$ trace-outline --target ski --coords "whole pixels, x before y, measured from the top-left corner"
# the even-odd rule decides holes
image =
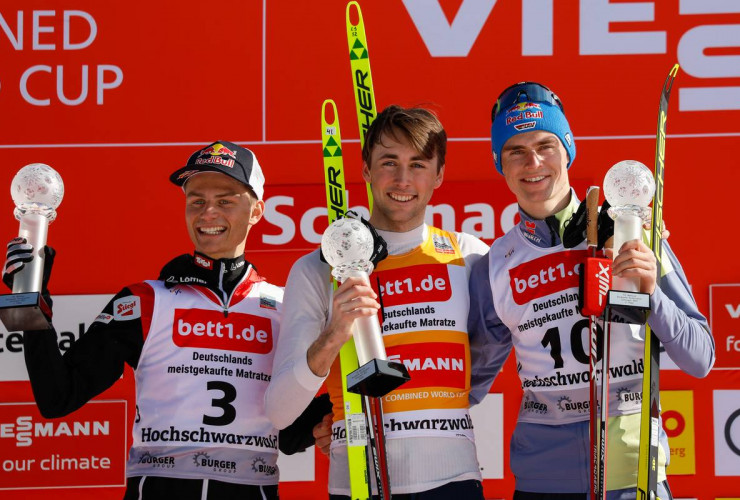
[[[371,498],[366,449],[367,445],[367,424],[361,396],[347,391],[347,375],[358,368],[358,360],[354,343],[348,340],[340,350],[340,361],[349,475],[352,500],[366,500]],[[323,157],[328,215],[328,224],[332,223],[346,213],[348,207],[341,144],[341,138],[337,108],[333,100],[327,98],[322,105],[322,135]],[[337,281],[332,278],[334,289],[337,289]],[[327,111],[327,107],[332,116],[330,120]]]
[[[359,137],[361,148],[364,147],[367,131],[377,115],[364,22],[361,9],[357,1],[350,1],[346,6],[345,19],[349,56],[358,124]],[[390,479],[388,475],[384,428],[383,424],[382,399],[364,395],[363,399],[370,443],[368,461],[372,463],[378,491],[378,495],[381,500],[387,500],[391,498]],[[370,184],[366,182],[366,188],[369,214],[373,209],[373,198]]]
[[[367,41],[362,13],[359,5],[356,1],[352,1],[347,4],[346,13],[346,23],[349,54],[358,123],[359,134],[361,147],[364,147],[365,136],[370,125],[377,115],[369,58]],[[373,199],[370,185],[367,183],[368,209],[372,214]],[[357,23],[352,23],[352,17],[356,17]]]
[[[658,340],[646,322],[645,333],[644,364],[638,468],[637,500],[657,500],[657,484],[660,413],[659,408],[659,386],[660,352]],[[653,202],[653,212],[650,245],[656,257],[658,270],[655,286],[659,286],[662,270],[662,234],[664,179],[664,169],[667,113],[670,93],[680,65],[675,64],[669,72],[661,92],[657,130],[655,168],[654,174],[656,187]]]

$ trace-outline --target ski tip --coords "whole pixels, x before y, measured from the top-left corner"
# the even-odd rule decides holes
[[[346,9],[346,21],[349,26],[360,26],[363,22],[361,9],[358,2],[353,0],[348,3]]]
[[[666,102],[666,110],[668,98],[671,92],[673,84],[680,66],[676,62],[669,72],[664,83],[663,90],[661,94],[661,111],[662,109],[664,99]]]
[[[322,119],[323,125],[330,125],[334,124],[337,116],[337,110],[335,102],[331,99],[325,99],[322,105]]]

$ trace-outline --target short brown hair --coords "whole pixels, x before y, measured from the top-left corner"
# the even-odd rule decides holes
[[[436,153],[438,161],[438,171],[445,162],[447,135],[441,123],[435,114],[426,108],[405,108],[392,104],[379,113],[368,129],[362,152],[363,161],[370,166],[370,157],[373,148],[381,141],[381,137],[385,134],[398,140],[400,135],[409,142],[414,149],[426,159],[431,159]]]

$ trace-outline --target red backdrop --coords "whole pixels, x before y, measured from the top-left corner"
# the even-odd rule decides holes
[[[0,7],[0,185],[8,186],[18,169],[27,163],[48,163],[63,176],[66,193],[48,240],[58,251],[51,288],[58,295],[111,294],[126,284],[154,277],[169,257],[192,250],[182,220],[182,194],[166,179],[195,149],[220,138],[252,147],[265,170],[268,214],[248,240],[249,257],[273,283],[283,284],[293,260],[316,246],[315,237],[327,223],[318,211],[324,204],[320,126],[321,103],[328,98],[336,100],[343,133],[348,182],[361,183],[359,145],[346,41],[344,0],[298,1],[251,0],[98,2],[91,0],[5,0]],[[490,109],[499,91],[515,81],[536,80],[551,86],[562,99],[579,149],[570,177],[582,196],[586,185],[600,183],[609,167],[620,160],[635,159],[653,167],[659,91],[672,64],[682,64],[671,98],[666,151],[665,208],[671,244],[683,264],[702,312],[710,315],[710,285],[740,283],[740,268],[731,256],[740,239],[731,227],[736,213],[740,108],[740,4],[729,0],[614,1],[490,0],[390,0],[362,3],[378,108],[392,103],[429,105],[437,111],[450,137],[445,182],[431,201],[439,213],[433,220],[449,229],[475,231],[489,242],[510,227],[513,198],[492,165],[489,139]],[[675,370],[663,371],[663,389],[681,391],[666,424],[676,444],[674,463],[681,474],[670,473],[675,497],[706,499],[740,496],[740,420],[733,417],[740,406],[739,287],[717,287],[713,307],[718,364],[706,379],[696,380]],[[517,412],[520,392],[514,369],[508,366],[491,391],[504,395],[503,430],[505,452]],[[317,456],[314,482],[283,484],[282,498],[322,498],[326,487],[326,459]],[[0,403],[33,401],[28,382],[22,381],[0,382]],[[53,491],[60,498],[120,498],[121,487]],[[487,497],[509,497],[514,484],[504,455],[504,477],[484,481]],[[10,195],[0,197],[0,235],[7,240],[17,234]],[[131,371],[99,399],[134,401]],[[3,490],[3,498],[43,498],[48,490]],[[19,353],[5,330],[0,341],[0,362]],[[363,190],[352,188],[350,205],[365,205]],[[17,420],[4,409],[0,404],[0,424]],[[0,425],[0,444],[11,432]]]

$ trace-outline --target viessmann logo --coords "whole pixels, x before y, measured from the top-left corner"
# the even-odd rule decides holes
[[[542,257],[522,264],[509,270],[510,284],[514,300],[519,305],[527,304],[533,300],[547,296],[571,288],[579,287],[578,265],[586,258],[586,251],[582,250],[566,251]]]
[[[463,344],[449,342],[428,342],[403,345],[390,346],[386,348],[389,361],[401,362],[410,373],[411,379],[403,385],[400,389],[410,389],[422,387],[445,387],[465,390],[467,377],[465,349]]]
[[[78,421],[69,422],[61,421],[34,421],[33,416],[18,416],[14,422],[0,422],[0,439],[15,439],[17,447],[27,447],[32,445],[35,438],[91,436],[110,435],[110,422],[106,420]]]
[[[273,341],[272,324],[270,319],[243,313],[230,312],[226,318],[220,311],[196,309],[176,309],[173,324],[173,342],[180,347],[203,348],[230,350],[263,354],[271,352],[273,348]]]

